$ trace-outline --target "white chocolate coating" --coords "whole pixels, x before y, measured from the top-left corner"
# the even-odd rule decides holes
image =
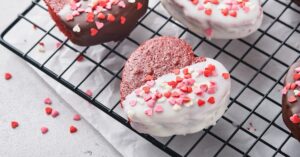
[[[215,125],[217,120],[223,115],[227,108],[230,92],[231,83],[229,78],[225,78],[221,75],[224,73],[228,74],[228,72],[222,64],[215,60],[207,58],[205,62],[197,63],[182,69],[179,75],[172,73],[164,75],[156,80],[148,82],[140,88],[128,95],[123,102],[124,110],[131,122],[131,126],[140,132],[162,137],[177,135],[183,135],[197,132],[212,125]],[[184,93],[178,88],[173,88],[165,82],[175,81],[177,76],[184,77],[183,70],[188,68],[193,80],[195,80],[192,86],[193,92],[182,94],[189,97],[191,101],[184,103],[177,102],[174,104],[170,103],[170,99],[177,100],[179,99],[172,97],[167,98],[163,96],[155,102],[151,108],[148,103],[144,99],[145,95],[150,96],[140,89],[151,84],[150,95],[158,92],[163,94],[169,91],[174,92],[174,91]],[[206,84],[208,88],[213,87],[210,82],[217,83],[214,87],[215,91],[211,93],[205,92],[200,96],[196,94],[201,85]],[[213,76],[206,77],[201,72],[210,64],[215,66],[215,71]],[[198,100],[200,99],[207,102],[202,106],[198,106]],[[207,101],[211,97],[215,97],[215,101],[212,105]],[[151,113],[147,112],[151,109]],[[181,83],[184,83],[186,79]],[[143,92],[136,92],[141,91]]]
[[[219,4],[215,4],[208,2],[203,2],[208,0],[199,0],[199,3],[196,5],[191,2],[191,0],[161,0],[162,4],[165,8],[173,17],[184,25],[189,29],[199,35],[203,35],[210,39],[212,38],[221,39],[234,39],[246,37],[254,32],[261,26],[263,18],[263,11],[261,5],[261,0],[249,0],[249,2],[246,2],[246,7],[241,7],[238,5],[228,5],[232,3],[237,3],[244,0],[218,0]],[[230,15],[230,11],[226,17],[222,11],[225,8],[232,8],[234,9],[229,9],[236,13],[236,17]],[[204,11],[211,8],[211,15],[207,15]]]

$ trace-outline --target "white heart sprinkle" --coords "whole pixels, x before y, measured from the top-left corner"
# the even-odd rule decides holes
[[[75,32],[79,33],[81,30],[78,24],[73,27],[73,32]]]

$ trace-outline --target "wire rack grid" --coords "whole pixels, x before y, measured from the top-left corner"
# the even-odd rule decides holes
[[[147,39],[157,36],[166,35],[171,35],[167,31],[169,27],[175,27],[180,31],[178,38],[194,38],[192,45],[196,54],[202,54],[197,52],[210,48],[210,52],[204,54],[221,61],[226,58],[232,61],[224,63],[232,75],[233,86],[235,90],[231,93],[229,108],[227,112],[245,112],[244,116],[238,122],[232,117],[225,115],[221,118],[216,126],[206,129],[197,135],[196,139],[182,150],[174,149],[173,142],[177,140],[183,140],[189,137],[174,136],[163,140],[149,135],[141,134],[131,128],[126,118],[116,111],[120,102],[119,100],[112,104],[104,104],[96,100],[114,80],[121,80],[120,74],[123,68],[122,66],[116,70],[105,66],[106,59],[113,55],[119,57],[124,63],[127,59],[127,55],[122,52],[121,46],[129,43],[138,46],[143,40],[131,35],[122,41],[116,43],[102,44],[101,46],[107,50],[107,54],[100,60],[96,61],[87,54],[89,47],[82,48],[80,49],[72,44],[68,39],[62,38],[53,31],[57,29],[54,23],[49,29],[37,23],[27,16],[34,9],[38,8],[47,13],[45,5],[38,0],[36,0],[8,26],[1,35],[0,43],[35,67],[39,69],[55,80],[94,105],[101,110],[109,115],[122,124],[138,134],[166,153],[171,156],[197,156],[201,149],[200,143],[207,142],[207,139],[213,139],[217,145],[214,151],[208,152],[212,156],[225,156],[229,151],[231,156],[252,156],[258,147],[263,147],[270,150],[268,156],[293,156],[288,150],[288,146],[295,141],[288,130],[281,121],[281,110],[280,95],[278,91],[283,85],[282,80],[287,71],[289,66],[294,62],[299,59],[300,47],[300,20],[293,21],[287,20],[286,16],[293,15],[299,19],[300,15],[300,8],[298,7],[289,0],[264,0],[262,4],[265,10],[264,17],[264,25],[254,34],[248,38],[236,40],[214,40],[210,41],[193,33],[162,11],[160,2],[157,0],[149,6],[148,11],[144,17],[140,20],[136,28],[145,30],[148,34]],[[28,44],[28,50],[19,49],[4,39],[8,35],[20,21],[33,25],[37,29],[43,34],[37,39]],[[111,76],[103,87],[92,97],[86,94],[80,87],[99,68]],[[76,63],[80,56],[92,63],[95,66],[75,85],[63,77]],[[55,72],[46,65],[62,49],[66,47],[77,53],[75,57],[64,70],[59,73]],[[45,58],[43,62],[38,61],[30,55],[46,37],[50,37],[61,43],[54,52]],[[259,131],[255,132],[251,131],[247,126],[254,116],[265,124]],[[232,126],[227,136],[220,136],[216,128],[220,127],[219,122]],[[269,133],[272,129],[280,132],[281,138],[274,143],[269,140]],[[252,139],[249,145],[244,146],[240,146],[238,138],[241,136],[248,136]],[[151,25],[150,19],[154,16],[161,18],[160,25]],[[248,76],[240,76],[239,71],[247,71]],[[279,31],[273,28],[278,26],[283,32]],[[244,99],[251,99],[251,103],[245,102]],[[244,45],[245,49],[239,49],[239,45]],[[274,110],[270,116],[270,107]],[[272,11],[276,7],[276,13]],[[287,60],[288,55],[291,59]]]

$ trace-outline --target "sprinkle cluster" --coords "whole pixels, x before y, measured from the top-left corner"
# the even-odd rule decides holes
[[[216,6],[217,6],[218,12],[220,12],[223,16],[236,17],[238,16],[238,12],[240,9],[244,11],[246,13],[250,12],[254,5],[250,0],[189,0],[191,3],[197,6],[198,10],[203,11],[206,15],[210,16],[214,13],[213,11],[213,7]]]
[[[292,91],[292,93],[291,95],[287,97],[287,101],[292,104],[296,103],[298,101],[297,98],[298,97],[300,97],[300,91],[296,88],[299,87],[300,87],[300,67],[298,67],[294,69],[294,73],[293,78],[294,82],[290,83],[286,83],[281,92],[283,96],[284,95],[285,95],[289,92],[287,91]],[[290,118],[291,122],[295,124],[299,124],[300,122],[300,118],[298,114],[293,114]]]
[[[84,8],[82,4],[82,1],[87,1],[85,0],[73,0],[70,4],[71,13],[69,14],[65,17],[67,21],[74,21],[74,18],[81,15],[81,14],[86,13],[86,22],[89,23],[94,23],[95,27],[90,29],[90,34],[91,36],[95,36],[97,35],[99,30],[103,28],[105,24],[102,22],[106,21],[110,23],[117,22],[118,22],[122,25],[124,25],[125,24],[127,20],[126,16],[122,16],[118,17],[111,13],[106,12],[113,9],[111,8],[114,6],[116,6],[120,8],[126,8],[127,6],[125,2],[125,0],[91,0],[91,2]],[[143,8],[143,4],[140,2],[136,2],[136,0],[127,0],[129,4],[130,3],[136,3],[136,8],[137,10],[141,10]],[[73,28],[73,32],[77,33],[81,32],[80,24],[76,24]]]
[[[145,85],[139,88],[134,91],[136,97],[141,99],[128,100],[131,107],[134,107],[138,105],[147,105],[147,109],[143,113],[150,117],[155,113],[158,114],[164,112],[164,105],[167,104],[171,105],[174,111],[178,111],[185,107],[189,107],[198,104],[199,108],[207,104],[211,105],[215,104],[215,98],[212,94],[216,94],[218,84],[214,81],[210,81],[202,83],[198,83],[196,80],[200,77],[204,77],[206,78],[218,76],[215,65],[209,64],[203,69],[197,71],[191,67],[186,68],[182,69],[176,69],[172,71],[177,77],[173,80],[168,80],[168,82],[164,82],[156,85],[157,81],[154,81],[152,76],[147,76],[145,80],[148,80]],[[221,73],[222,77],[226,80],[230,78],[229,73]],[[129,111],[128,116],[129,118],[134,114]],[[207,94],[207,98],[203,97]],[[195,98],[192,94],[197,96]]]

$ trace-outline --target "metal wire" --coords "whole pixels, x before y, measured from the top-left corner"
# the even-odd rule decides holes
[[[122,124],[138,134],[166,153],[172,156],[189,156],[202,140],[209,135],[214,137],[222,143],[222,146],[215,152],[213,156],[219,156],[225,147],[229,147],[244,156],[250,156],[249,153],[259,141],[275,151],[273,156],[279,154],[283,156],[290,156],[281,150],[291,137],[290,131],[287,131],[275,122],[281,114],[280,112],[271,120],[260,114],[256,111],[266,99],[281,108],[281,104],[272,98],[270,95],[277,85],[282,86],[282,79],[287,72],[288,64],[275,57],[283,46],[295,51],[299,54],[300,51],[286,43],[294,33],[300,33],[300,23],[296,26],[292,26],[281,20],[282,16],[288,9],[300,14],[300,11],[292,7],[292,2],[286,3],[279,0],[273,0],[285,8],[275,17],[268,13],[264,13],[265,17],[272,19],[271,24],[264,30],[259,29],[258,32],[262,34],[252,43],[240,38],[238,41],[248,46],[247,50],[241,57],[237,57],[226,50],[234,40],[227,41],[222,47],[190,31],[173,20],[173,17],[168,17],[156,10],[160,3],[148,8],[148,12],[140,21],[137,26],[141,27],[152,33],[151,38],[155,36],[161,36],[161,30],[168,24],[172,24],[183,30],[179,37],[181,37],[187,32],[198,38],[199,42],[195,45],[194,50],[195,50],[205,43],[217,49],[218,51],[214,58],[218,58],[221,54],[225,54],[237,60],[230,70],[231,73],[237,68],[239,64],[243,64],[256,72],[247,83],[237,77],[232,76],[232,79],[243,86],[236,96],[230,98],[229,108],[234,104],[236,104],[249,112],[247,116],[235,129],[228,139],[223,139],[212,131],[213,127],[204,130],[204,132],[195,142],[183,155],[169,146],[177,136],[173,136],[163,143],[154,138],[149,135],[141,134],[134,130],[124,118],[115,111],[120,102],[119,101],[110,108],[95,99],[116,79],[121,80],[120,74],[123,67],[116,72],[102,65],[109,56],[113,54],[124,60],[128,58],[116,50],[123,41],[121,41],[112,47],[105,44],[101,44],[109,52],[98,62],[95,61],[86,54],[89,47],[85,48],[81,51],[77,49],[68,43],[69,39],[62,40],[51,32],[57,27],[54,25],[48,30],[35,23],[30,19],[25,16],[35,7],[40,8],[45,11],[48,10],[40,4],[38,0],[36,0],[5,29],[1,35],[0,43],[25,60],[48,75],[52,78],[100,109]],[[78,57],[82,56],[95,65],[88,73],[76,86],[61,77],[76,63],[77,57],[58,75],[45,66],[58,52],[62,47],[66,47],[77,53]],[[11,31],[17,23],[23,20],[33,25],[44,34],[37,42],[36,41],[26,53],[18,49],[8,42],[4,40],[5,35]],[[103,87],[92,97],[89,96],[79,88],[99,67],[112,76]],[[62,43],[42,64],[38,62],[29,55],[46,36],[49,36]],[[246,151],[242,150],[231,143],[232,138],[241,130],[256,139]],[[270,143],[262,138],[270,127],[274,127],[285,133],[287,136],[278,148]],[[255,115],[264,121],[268,124],[259,136],[256,135],[243,127],[250,117]],[[251,108],[241,103],[238,99],[246,89],[250,89],[260,96],[261,98],[255,107]],[[259,74],[275,82],[268,91],[264,93],[251,86],[251,84]],[[244,60],[251,50],[257,51],[267,57],[267,60],[258,68]],[[258,47],[257,44],[264,37],[268,37],[281,44],[276,49],[274,53],[270,54]],[[271,62],[270,61],[274,61],[287,69],[278,78],[274,78],[262,70]],[[292,30],[285,39],[281,40],[268,32],[277,23],[279,23]],[[161,26],[156,30],[154,30],[143,23],[143,22],[151,13],[155,14],[165,20]],[[138,46],[139,42],[128,36],[127,40]],[[225,116],[221,118],[231,124],[235,123]],[[267,0],[263,4],[263,5],[272,0]],[[298,60],[300,55],[294,61]]]

